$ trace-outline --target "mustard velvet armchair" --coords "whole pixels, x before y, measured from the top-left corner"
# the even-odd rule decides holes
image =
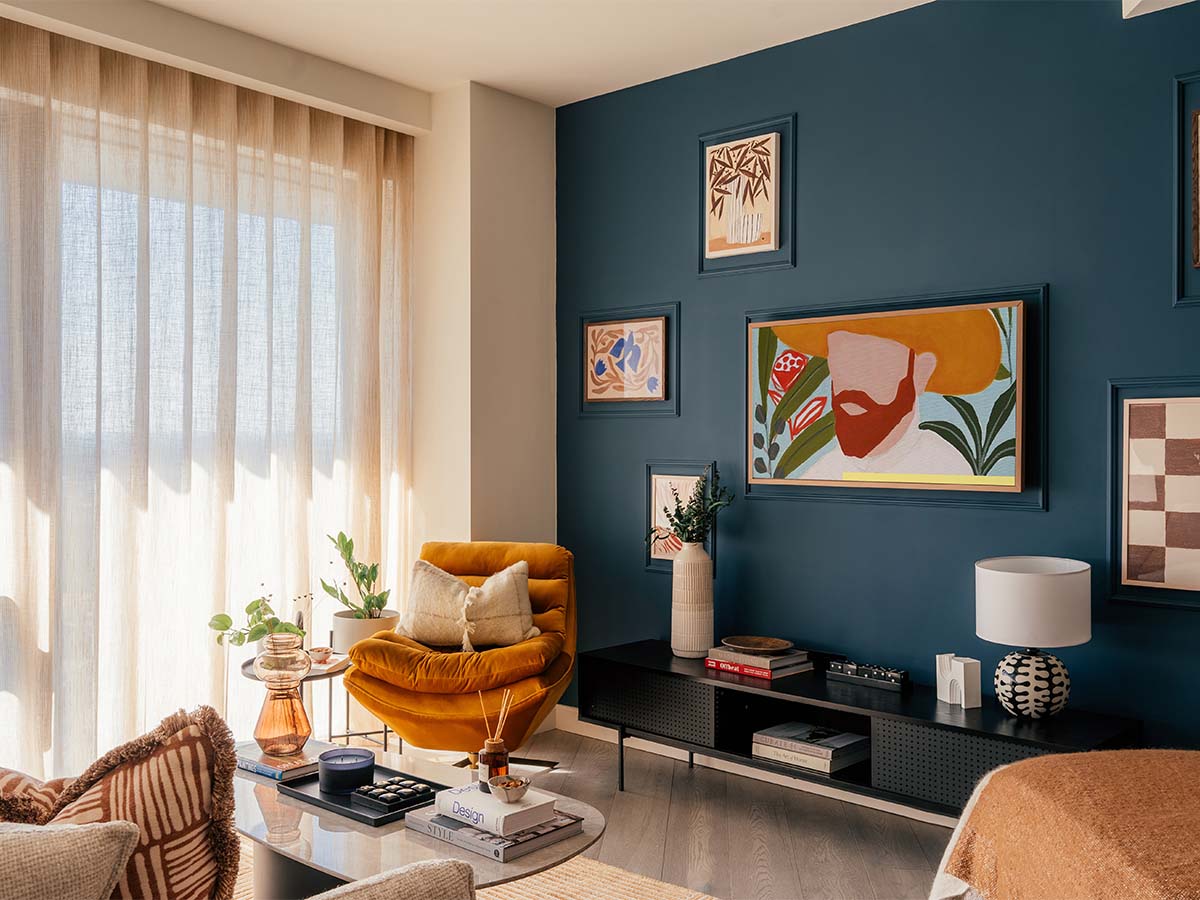
[[[430,648],[390,631],[356,643],[349,652],[353,664],[343,678],[347,690],[361,705],[392,728],[403,740],[420,747],[474,753],[480,750],[486,735],[477,691],[482,691],[486,709],[494,727],[504,688],[512,689],[515,698],[502,737],[512,751],[523,745],[553,708],[570,682],[576,655],[576,601],[572,553],[557,545],[536,543],[477,542],[461,543],[433,542],[422,546],[421,558],[477,587],[488,577],[523,559],[529,564],[529,590],[534,622],[541,634],[515,645],[466,653],[453,648]]]

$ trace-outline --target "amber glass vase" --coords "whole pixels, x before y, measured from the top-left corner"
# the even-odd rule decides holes
[[[299,753],[312,733],[312,728],[303,704],[299,688],[302,680],[311,669],[311,660],[301,646],[303,637],[294,634],[282,633],[268,635],[264,640],[264,649],[255,659],[254,672],[267,688],[267,694],[254,730],[254,738],[264,753],[273,756],[286,756]]]

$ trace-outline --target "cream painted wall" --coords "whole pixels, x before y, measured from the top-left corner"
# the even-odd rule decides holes
[[[414,418],[413,549],[428,540],[554,540],[555,530],[555,208],[554,110],[479,84],[465,84],[433,96],[431,132],[415,140],[414,349]]]
[[[478,84],[471,84],[471,306],[472,328],[471,538],[477,540],[553,541],[556,529],[555,418],[555,113],[550,107]]]
[[[471,536],[471,333],[471,92],[468,83],[433,96],[431,132],[414,138],[414,182],[413,339],[413,435],[412,536],[415,551],[425,540],[469,540]]]

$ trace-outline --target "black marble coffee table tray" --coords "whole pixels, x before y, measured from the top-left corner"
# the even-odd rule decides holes
[[[315,774],[276,785],[279,792],[335,813],[372,826],[382,826],[403,818],[406,812],[426,806],[433,802],[435,793],[449,787],[376,764],[374,772],[373,782],[382,782],[394,777],[428,785],[432,790],[423,794],[391,803],[368,803],[360,799],[354,800],[354,794],[340,795],[321,792],[319,788],[319,775]]]

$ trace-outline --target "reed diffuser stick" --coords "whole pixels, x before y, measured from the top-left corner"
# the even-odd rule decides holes
[[[493,739],[490,723],[487,714],[481,690],[477,691],[485,724],[487,735],[489,739]]]

